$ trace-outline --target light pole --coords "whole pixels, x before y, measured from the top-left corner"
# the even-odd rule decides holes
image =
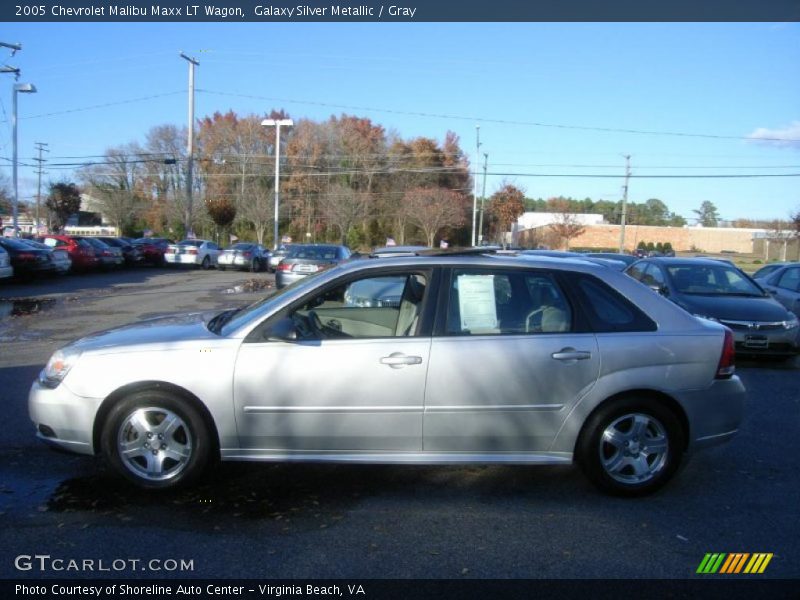
[[[263,126],[276,126],[275,151],[275,171],[274,206],[274,249],[277,249],[279,245],[279,194],[280,186],[279,182],[280,172],[280,135],[281,127],[292,127],[294,122],[290,119],[264,119],[261,124]]]
[[[476,232],[476,224],[478,207],[477,203],[478,187],[478,159],[480,151],[481,142],[480,141],[480,126],[476,124],[476,153],[475,157],[474,186],[472,220],[472,234],[471,245],[475,248],[477,239]]]
[[[19,237],[18,224],[18,206],[19,202],[18,195],[18,180],[17,171],[18,167],[17,134],[17,93],[35,93],[37,90],[33,84],[14,84],[13,88],[12,109],[12,140],[13,152],[12,156],[13,188],[12,223],[14,233],[14,237]]]
[[[189,74],[188,127],[187,154],[186,189],[187,207],[185,217],[185,230],[186,237],[194,237],[192,226],[193,183],[193,178],[194,118],[194,67],[200,65],[198,61],[182,52],[178,55],[188,62],[189,70]]]

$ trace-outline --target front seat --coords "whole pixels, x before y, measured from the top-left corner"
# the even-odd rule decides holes
[[[395,335],[398,337],[404,337],[411,336],[415,333],[421,305],[425,290],[425,279],[420,275],[410,275],[406,282],[401,299],[399,310],[399,315]]]

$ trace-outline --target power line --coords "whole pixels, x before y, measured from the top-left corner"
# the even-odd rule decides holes
[[[19,119],[29,119],[42,118],[85,111],[121,105],[130,104],[153,99],[170,96],[183,93],[183,91],[168,92],[135,98],[124,100],[93,105],[89,106],[33,115],[22,117]]]
[[[464,120],[473,122],[528,126],[609,133],[619,133],[712,139],[759,141],[800,142],[800,139],[739,136],[683,132],[646,130],[629,128],[619,128],[558,124],[528,121],[490,118],[416,111],[409,111],[353,105],[338,104],[316,101],[271,97],[230,92],[221,92],[212,90],[198,89],[198,93],[223,96],[262,100],[273,102],[302,104],[349,110],[356,110],[454,120]]]

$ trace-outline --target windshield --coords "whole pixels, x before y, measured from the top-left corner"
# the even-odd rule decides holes
[[[675,287],[679,293],[687,294],[706,295],[757,296],[763,296],[763,291],[748,278],[734,267],[721,264],[717,265],[701,265],[671,266],[667,268]]]

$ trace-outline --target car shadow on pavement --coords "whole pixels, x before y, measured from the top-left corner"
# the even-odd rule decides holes
[[[146,513],[147,523],[175,529],[210,530],[231,527],[234,523],[257,522],[282,528],[289,523],[298,528],[315,528],[341,519],[344,513],[363,501],[384,496],[408,505],[428,506],[439,501],[475,504],[529,496],[563,497],[584,492],[586,485],[577,469],[564,466],[430,466],[224,463],[190,488],[174,491],[150,491],[137,488],[104,468],[96,475],[65,480],[57,487],[45,505],[50,513],[80,513],[108,518],[137,520]]]

